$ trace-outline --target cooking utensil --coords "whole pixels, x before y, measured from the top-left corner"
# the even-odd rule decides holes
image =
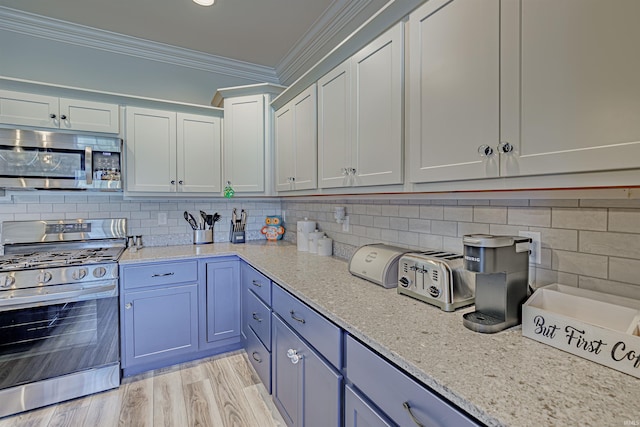
[[[204,230],[206,228],[207,222],[207,213],[202,210],[199,211],[202,220],[200,229]]]
[[[243,208],[241,211],[241,221],[240,219],[241,225],[241,231],[245,231],[247,216],[247,214],[245,210]]]
[[[192,228],[193,230],[197,230],[198,228],[198,224],[194,217],[189,213],[186,211],[184,211],[183,217],[189,224]]]

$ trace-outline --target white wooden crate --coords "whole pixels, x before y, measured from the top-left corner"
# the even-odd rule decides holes
[[[640,378],[640,300],[628,298],[557,284],[552,284],[536,290],[523,306],[522,318],[522,330],[524,336],[639,378]]]

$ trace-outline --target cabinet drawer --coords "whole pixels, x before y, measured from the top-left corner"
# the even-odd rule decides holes
[[[399,425],[404,426],[415,425],[413,417],[423,425],[436,426],[475,426],[479,425],[451,403],[421,385],[359,342],[348,336],[346,340],[346,368],[347,378],[390,418]]]
[[[262,342],[268,350],[271,348],[271,309],[263,303],[253,292],[248,291],[245,294],[247,301],[246,309],[247,323],[253,331]]]
[[[186,262],[169,262],[153,264],[148,264],[136,266],[126,266],[122,267],[122,278],[125,289],[130,289],[169,284],[187,282],[196,282],[198,279],[197,261],[188,261]]]
[[[271,305],[271,280],[259,272],[249,265],[243,262],[241,270],[241,277],[242,283],[246,285],[258,295],[267,305]]]
[[[339,369],[342,365],[342,341],[340,328],[335,325],[293,296],[278,286],[273,286],[273,302],[272,306],[274,311],[332,364]]]
[[[266,349],[254,333],[251,330],[247,332],[247,339],[246,350],[249,361],[257,373],[260,379],[271,395],[271,355],[270,351]]]

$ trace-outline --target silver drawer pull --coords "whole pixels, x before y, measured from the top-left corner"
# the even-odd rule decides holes
[[[290,313],[292,319],[299,322],[304,324],[305,322],[306,321],[302,318],[296,317],[295,314],[294,310],[291,310]]]
[[[153,274],[152,277],[157,277],[172,276],[176,273],[172,272],[168,272],[170,273]]]
[[[259,356],[259,353],[254,351],[252,354],[252,357],[256,362],[261,363],[262,361],[262,359],[256,356]]]
[[[259,282],[255,280],[252,280],[252,284],[255,286],[260,287],[262,287],[262,284]]]
[[[263,321],[262,320],[262,319],[258,317],[257,312],[253,312],[252,315],[253,319],[259,322]]]
[[[415,416],[412,412],[411,407],[407,401],[403,402],[403,407],[408,413],[413,422],[419,427],[424,427],[424,426]]]

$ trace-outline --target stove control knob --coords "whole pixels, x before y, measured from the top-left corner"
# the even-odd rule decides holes
[[[75,280],[80,280],[84,278],[87,274],[88,272],[86,268],[79,268],[81,269],[74,270],[72,273],[72,278]]]
[[[407,288],[410,284],[410,280],[406,277],[404,276],[399,279],[399,283],[402,287]]]
[[[3,275],[1,276],[0,277],[0,288],[10,288],[15,282],[15,277],[8,275]]]
[[[96,267],[93,272],[93,276],[96,278],[101,278],[105,276],[107,271],[106,272],[106,268],[102,267]]]
[[[37,277],[38,282],[41,283],[46,283],[52,280],[52,275],[50,272],[44,271],[40,273],[39,273]]]

